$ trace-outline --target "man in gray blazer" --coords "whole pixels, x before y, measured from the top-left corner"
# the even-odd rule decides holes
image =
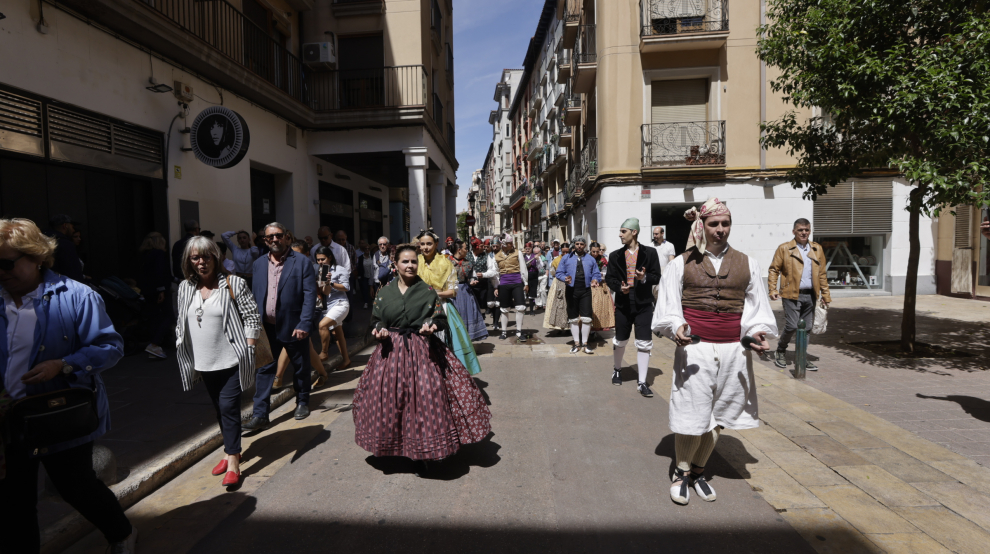
[[[296,394],[297,406],[294,415],[296,420],[306,418],[310,413],[308,402],[311,386],[311,372],[308,337],[313,328],[317,286],[315,273],[309,258],[291,250],[289,235],[284,225],[274,222],[266,226],[263,237],[271,252],[254,262],[252,289],[262,317],[264,329],[270,342],[274,361],[257,371],[253,417],[241,428],[250,431],[263,429],[269,425],[270,397],[276,374],[277,362],[283,348],[287,351],[294,370],[293,383]]]

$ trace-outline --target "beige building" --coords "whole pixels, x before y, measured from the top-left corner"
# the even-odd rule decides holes
[[[30,217],[46,227],[49,216],[63,212],[82,222],[87,273],[97,277],[131,274],[129,260],[147,231],[161,231],[173,241],[182,236],[180,221],[193,218],[215,233],[239,229],[256,230],[272,220],[282,221],[300,236],[315,235],[320,224],[346,231],[352,243],[386,234],[396,242],[429,225],[443,235],[456,233],[452,16],[450,0],[242,0],[206,2],[195,0],[66,0],[55,5],[27,0],[5,2],[0,31],[0,210],[4,215]],[[234,114],[235,128],[207,129],[198,141],[190,129],[211,110]],[[234,151],[229,164],[201,162],[212,138],[220,155]]]
[[[812,220],[814,239],[825,246],[832,288],[856,294],[897,294],[903,291],[908,250],[906,201],[910,186],[897,174],[875,174],[840,185],[816,201],[805,200],[783,177],[795,161],[783,151],[760,148],[760,121],[775,120],[791,108],[768,86],[775,73],[756,57],[756,30],[762,19],[762,0],[547,0],[529,47],[520,84],[511,104],[514,163],[513,191],[509,198],[513,228],[520,240],[566,238],[586,233],[610,250],[619,246],[618,227],[628,217],[638,217],[646,235],[649,226],[663,226],[678,252],[685,248],[689,226],[683,211],[715,197],[727,203],[734,214],[733,246],[756,257],[765,271],[778,244],[791,240],[793,220],[802,217]],[[935,293],[935,234],[923,233],[919,293]]]

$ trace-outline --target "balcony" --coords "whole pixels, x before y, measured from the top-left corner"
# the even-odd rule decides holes
[[[581,11],[583,7],[583,0],[559,0],[557,17],[564,22],[563,37],[564,44],[572,44],[578,32]]]
[[[307,80],[307,103],[314,111],[321,112],[341,110],[378,108],[395,108],[407,106],[424,106],[426,102],[426,75],[424,66],[419,65],[397,66],[372,69],[314,72],[309,74]]]
[[[563,113],[564,113],[564,121],[567,125],[574,126],[580,125],[581,121],[582,105],[580,95],[572,92],[569,85],[564,93],[565,101]]]
[[[557,82],[564,85],[571,76],[572,62],[572,50],[565,48],[560,48],[557,52]]]
[[[588,139],[583,148],[580,155],[580,175],[580,183],[582,186],[589,181],[593,181],[597,177],[598,173],[597,162],[598,162],[597,143],[597,138],[593,137]]]
[[[525,185],[521,185],[512,194],[509,199],[509,208],[513,210],[519,208],[522,204],[525,198],[529,188]]]
[[[333,0],[332,9],[332,14],[336,17],[344,17],[368,15],[380,15],[385,13],[386,9],[386,5],[384,0]]]
[[[588,93],[594,87],[597,71],[596,25],[581,25],[575,44],[574,60],[575,93]]]
[[[700,122],[668,123],[647,124],[642,126],[642,166],[644,171],[652,169],[687,168],[721,166],[725,166],[725,121],[702,121]]]
[[[580,169],[578,165],[573,166],[569,177],[565,184],[565,188],[563,192],[564,198],[564,207],[569,208],[574,204],[575,200],[581,193],[581,185],[579,181],[580,177]]]
[[[562,111],[558,116],[558,120],[557,123],[559,135],[558,144],[560,146],[565,150],[572,145],[572,127],[565,122],[565,115]]]
[[[538,156],[542,153],[543,147],[543,142],[541,137],[535,135],[529,142],[526,147],[526,155],[528,160],[532,161],[536,160]]]
[[[728,0],[641,0],[641,32],[640,49],[643,53],[717,49],[725,45],[729,33]]]

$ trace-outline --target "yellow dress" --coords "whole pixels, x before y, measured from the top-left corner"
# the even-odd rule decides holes
[[[448,329],[442,335],[445,343],[465,367],[472,376],[481,372],[481,367],[466,327],[454,304],[448,299],[441,300],[447,316]],[[444,255],[436,254],[432,262],[428,264],[421,253],[418,257],[418,276],[438,293],[450,290],[457,291],[457,276],[452,262]]]

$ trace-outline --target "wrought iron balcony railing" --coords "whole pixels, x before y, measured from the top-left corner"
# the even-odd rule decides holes
[[[642,168],[653,168],[708,165],[725,165],[725,120],[721,121],[711,121],[647,124],[642,126]]]
[[[528,186],[524,184],[520,186],[514,191],[510,197],[508,202],[509,206],[515,205],[520,199],[524,198],[528,190]]]
[[[327,111],[357,108],[375,108],[417,106],[425,106],[427,97],[426,86],[427,78],[424,65],[412,65],[356,70],[341,70],[321,72],[311,72],[308,77],[309,90],[307,91],[308,103],[315,111]]]
[[[642,37],[685,34],[689,33],[720,32],[729,30],[728,9],[728,0],[641,0],[641,12],[642,28],[641,33]]]
[[[564,201],[566,205],[572,205],[575,197],[580,194],[582,187],[580,180],[580,176],[581,174],[579,165],[574,165],[565,186],[564,195]]]
[[[598,169],[597,165],[598,161],[597,142],[597,137],[592,137],[587,140],[581,152],[580,159],[580,184],[583,184],[589,180],[593,180],[598,174]]]
[[[593,64],[597,62],[596,35],[596,25],[581,25],[576,39],[574,59],[577,64]]]

